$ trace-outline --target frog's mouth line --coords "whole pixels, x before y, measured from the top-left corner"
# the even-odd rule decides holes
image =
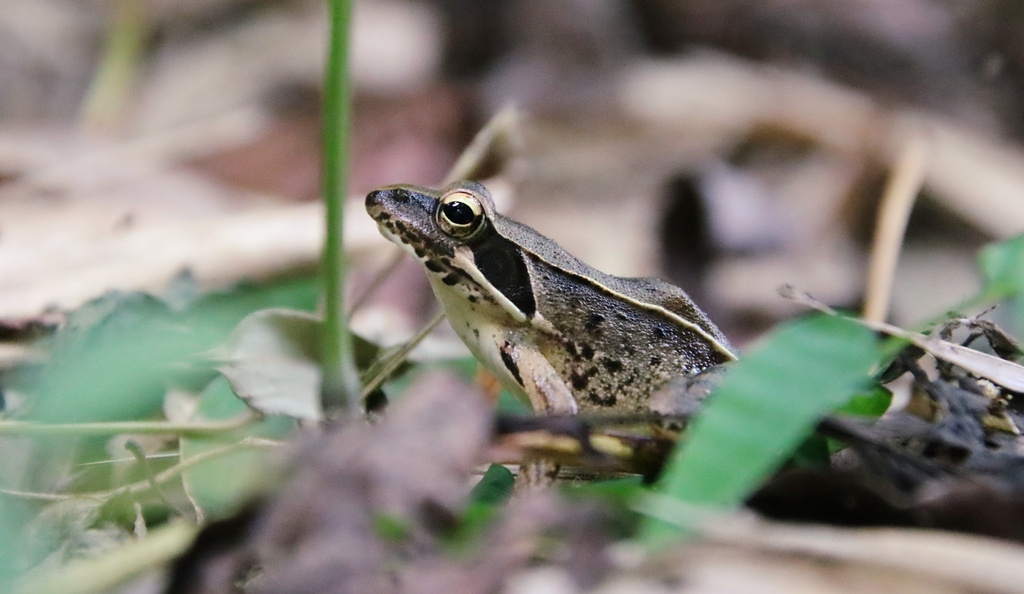
[[[465,299],[472,303],[485,299],[494,303],[509,314],[516,321],[523,322],[533,317],[536,310],[531,293],[528,306],[521,301],[515,303],[497,288],[487,289],[492,285],[480,271],[464,270],[452,261],[458,258],[453,254],[449,257],[433,257],[417,246],[425,243],[412,233],[402,232],[387,220],[378,221],[378,228],[384,237],[401,248],[422,263],[428,272],[428,277],[436,291],[452,290],[460,286]]]
[[[444,258],[433,258],[417,247],[415,239],[410,239],[408,234],[402,234],[394,231],[384,223],[378,223],[378,228],[383,236],[400,247],[404,251],[422,263],[427,270],[429,275],[437,275],[445,285],[451,286],[461,278],[471,278],[468,274],[458,267],[454,266]]]
[[[398,246],[404,251],[413,256],[418,260],[424,260],[425,258],[416,253],[415,249],[407,239],[405,235],[398,234],[393,231],[383,222],[378,221],[378,228],[381,234],[387,239]]]

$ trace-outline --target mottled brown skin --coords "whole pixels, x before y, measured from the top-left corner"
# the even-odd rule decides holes
[[[647,411],[650,395],[674,376],[697,374],[707,368],[736,358],[725,337],[681,289],[657,279],[620,278],[602,273],[572,256],[551,240],[528,227],[495,212],[490,195],[481,185],[463,181],[439,191],[409,186],[391,186],[368,194],[366,208],[387,237],[420,258],[455,330],[478,359],[512,391],[530,402],[539,412],[572,413],[578,410],[624,413]],[[471,238],[452,237],[440,223],[439,200],[453,194],[470,195],[479,201],[481,226]]]
[[[559,332],[555,335],[544,334],[538,342],[540,349],[562,377],[567,379],[581,410],[612,409],[618,412],[646,412],[649,395],[675,376],[696,374],[709,367],[732,359],[694,330],[674,323],[659,311],[637,307],[623,307],[620,298],[588,283],[584,283],[542,262],[531,262],[534,271],[546,281],[545,290],[537,292],[538,309],[549,311],[559,303],[563,312],[553,324]],[[655,281],[632,279],[638,282],[649,282],[655,291]]]

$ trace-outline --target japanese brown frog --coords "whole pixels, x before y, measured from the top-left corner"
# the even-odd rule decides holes
[[[536,412],[551,414],[586,412],[647,413],[651,394],[676,376],[697,374],[710,367],[737,358],[723,334],[681,289],[658,279],[617,277],[600,272],[569,254],[560,245],[529,227],[496,212],[491,195],[481,184],[459,181],[439,191],[421,187],[398,185],[375,190],[366,197],[366,209],[385,237],[407,250],[424,264],[431,285],[454,329],[480,362],[517,396],[528,401]]]

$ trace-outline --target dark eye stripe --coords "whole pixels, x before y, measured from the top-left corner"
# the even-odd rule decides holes
[[[521,251],[515,244],[495,233],[491,233],[472,247],[475,262],[477,267],[486,279],[527,317],[532,318],[536,312],[536,303],[526,262]]]

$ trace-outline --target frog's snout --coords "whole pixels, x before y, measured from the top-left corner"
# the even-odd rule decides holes
[[[394,188],[389,187],[375,190],[370,192],[366,197],[365,205],[368,210],[374,209],[378,210],[386,208],[388,204],[404,204],[410,202],[412,198],[411,194],[407,189],[401,188]]]
[[[375,190],[367,194],[365,201],[365,207],[370,214],[377,212],[382,208],[386,197],[387,190]]]

